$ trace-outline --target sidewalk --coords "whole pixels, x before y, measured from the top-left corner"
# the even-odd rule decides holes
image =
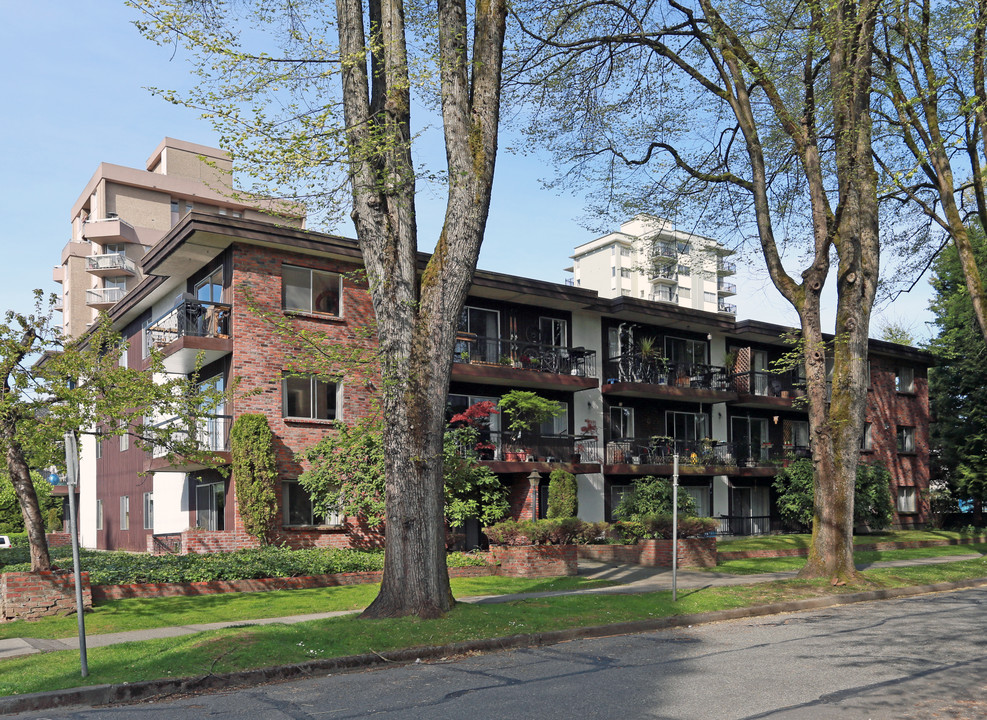
[[[500,603],[532,598],[582,594],[638,594],[672,589],[672,568],[653,568],[579,560],[579,575],[588,579],[608,580],[619,584],[611,587],[491,596],[459,598],[459,602],[481,604]],[[262,625],[279,623],[290,624],[351,614],[360,611],[338,611],[332,612],[270,618],[177,626],[86,636],[87,648],[93,648],[122,643],[180,636],[205,631],[237,626]],[[679,570],[677,574],[677,587],[682,590],[758,583],[793,578],[796,572],[783,572],[748,575],[736,575],[688,570]],[[0,641],[0,659],[56,650],[79,650],[78,637],[59,639],[13,638]],[[926,565],[975,559],[982,557],[978,552],[974,554],[880,562],[856,565],[859,570],[880,567],[896,567]]]

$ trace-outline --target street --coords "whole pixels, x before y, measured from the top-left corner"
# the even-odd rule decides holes
[[[565,643],[547,647],[347,674],[140,705],[92,710],[79,708],[20,714],[18,718],[127,718],[180,720],[206,718],[335,720],[370,717],[385,719],[560,718],[738,718],[982,718],[987,711],[980,700],[987,681],[983,608],[987,590],[979,589],[692,627],[677,630]]]

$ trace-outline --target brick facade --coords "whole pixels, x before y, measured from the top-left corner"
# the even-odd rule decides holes
[[[567,575],[573,576],[578,574],[577,550],[575,545],[548,545],[504,546],[491,546],[491,555],[494,561],[500,564],[499,574],[514,577],[551,577]]]
[[[0,574],[0,621],[21,619],[31,620],[46,616],[73,614],[76,610],[76,589],[72,572],[47,571],[45,572],[9,572]],[[89,574],[83,571],[81,578],[83,589],[83,607],[89,610],[92,606],[92,595],[89,583]]]
[[[578,556],[582,558],[611,563],[627,563],[650,567],[672,567],[672,540],[643,540],[635,545],[578,545]],[[717,562],[716,537],[711,538],[678,538],[678,567],[715,567]]]

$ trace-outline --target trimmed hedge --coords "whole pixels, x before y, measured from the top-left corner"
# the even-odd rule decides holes
[[[383,570],[383,552],[321,548],[297,550],[281,547],[270,546],[262,548],[223,553],[155,556],[144,554],[88,550],[81,552],[81,568],[89,573],[92,585],[124,584],[160,582],[190,582],[300,576]],[[30,571],[28,551],[24,548],[7,550],[0,553],[0,572]],[[447,557],[449,567],[483,566],[487,563],[481,556],[451,552]],[[72,565],[70,548],[52,548],[52,563],[67,570]]]
[[[670,539],[672,535],[672,514],[643,515],[639,521],[598,522],[590,523],[574,518],[515,521],[505,521],[483,529],[491,544],[515,546],[524,545],[593,544],[635,544],[641,539]],[[718,522],[712,518],[683,516],[678,518],[678,538],[702,537],[715,532]]]

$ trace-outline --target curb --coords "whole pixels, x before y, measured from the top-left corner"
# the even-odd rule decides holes
[[[172,695],[302,679],[328,672],[367,669],[388,665],[413,663],[418,660],[435,659],[475,652],[491,652],[528,647],[535,647],[580,639],[598,638],[662,630],[687,626],[875,601],[903,598],[987,585],[987,576],[949,582],[855,593],[718,611],[537,633],[460,642],[448,645],[420,647],[378,654],[365,654],[229,673],[189,678],[163,679],[113,685],[101,685],[30,694],[0,697],[0,715],[80,705],[96,706],[160,700]]]

